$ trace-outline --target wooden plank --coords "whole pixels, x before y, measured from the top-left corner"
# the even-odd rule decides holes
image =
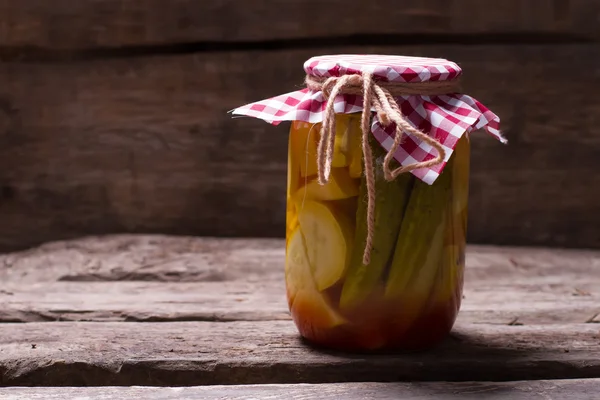
[[[284,243],[280,240],[244,240],[192,238],[177,238],[158,236],[115,236],[54,243],[24,252],[0,255],[0,322],[87,321],[130,321],[153,322],[186,321],[248,321],[289,320],[283,277]],[[465,294],[459,320],[464,323],[503,325],[513,324],[536,325],[595,322],[600,312],[600,252],[470,246],[467,255]]]
[[[586,321],[572,320],[568,313],[598,310],[599,252],[470,246],[468,259],[467,294],[463,311],[451,336],[435,350],[416,354],[352,355],[313,349],[300,340],[294,325],[285,314],[282,272],[283,240],[180,238],[153,236],[117,236],[51,243],[32,250],[0,256],[0,297],[4,313],[13,311],[38,316],[38,321],[52,321],[54,316],[75,319],[77,314],[99,322],[40,322],[0,324],[0,386],[198,385],[375,381],[499,381],[519,379],[600,378],[600,332],[592,316]],[[497,319],[513,312],[519,312],[512,321]],[[119,321],[164,321],[160,322],[107,322],[111,319]]]
[[[413,35],[408,40],[415,40],[414,34],[464,35],[499,34],[514,34],[513,41],[526,40],[528,34],[548,35],[552,38],[562,39],[598,38],[600,33],[599,25],[600,7],[595,0],[530,0],[526,2],[518,0],[505,0],[500,3],[480,0],[427,1],[417,0],[403,1],[401,5],[392,0],[381,1],[372,7],[365,7],[361,2],[300,0],[291,1],[265,0],[249,2],[241,0],[214,0],[201,2],[190,0],[82,0],[75,3],[69,0],[23,0],[18,2],[2,0],[0,4],[0,46],[13,47],[37,47],[49,49],[76,49],[200,42],[243,42],[297,39],[322,39],[328,37],[353,36],[357,34],[376,35]],[[489,11],[493,3],[494,12]]]
[[[230,118],[227,109],[294,89],[302,82],[302,63],[316,51],[288,50],[276,52],[236,52],[46,64],[0,63],[0,251],[26,247],[45,241],[102,233],[135,232],[222,236],[280,236],[284,235],[287,123],[277,128],[249,118]],[[458,61],[465,70],[465,90],[501,115],[510,144],[504,147],[483,134],[474,135],[472,187],[469,238],[471,242],[596,248],[600,246],[600,176],[594,173],[599,167],[600,129],[593,117],[600,112],[600,100],[596,93],[600,80],[595,68],[600,62],[600,45],[533,46],[445,46],[320,48],[319,53],[355,52],[442,56]],[[564,65],[579,73],[564,74]]]
[[[0,311],[0,322],[87,321],[129,321],[152,322],[184,321],[289,320],[282,275],[279,280],[250,283],[239,282],[215,283],[97,282],[60,282],[29,284],[18,284],[4,283],[0,285],[0,302],[4,305]],[[509,283],[508,275],[502,283],[482,282],[467,278],[467,287],[459,320],[471,323],[545,325],[543,324],[600,322],[600,303],[598,303],[600,279],[588,280],[581,278],[576,282],[556,283],[561,279],[569,278],[570,274],[561,274],[548,279],[530,279],[517,285]]]
[[[410,354],[350,355],[316,350],[305,345],[299,338],[294,325],[289,321],[235,321],[237,322],[96,323],[50,322],[0,325],[0,386],[65,386],[142,385],[177,386],[219,384],[298,383],[323,383],[365,381],[493,381],[545,379],[600,378],[600,334],[597,326],[590,324],[535,326],[495,326],[484,324],[459,324],[445,343],[430,351]]]
[[[220,399],[237,400],[248,399],[291,400],[311,398],[357,400],[394,400],[398,399],[413,400],[442,399],[446,400],[459,399],[501,398],[508,400],[555,399],[584,400],[594,400],[600,391],[600,379],[574,379],[572,380],[554,380],[499,382],[466,382],[374,383],[305,384],[236,385],[175,388],[171,387],[111,387],[79,388],[75,387],[57,388],[52,387],[24,388],[13,387],[4,389],[3,393],[5,400],[33,400],[40,399],[47,400],[77,398],[100,398],[104,400],[113,400],[129,398],[141,398],[147,400],[181,400]]]

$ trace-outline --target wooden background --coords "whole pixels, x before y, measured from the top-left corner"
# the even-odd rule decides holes
[[[365,2],[342,0],[78,0],[0,0],[0,251],[19,249],[47,241],[96,234],[124,232],[222,236],[284,236],[287,123],[275,128],[261,121],[246,118],[234,119],[226,112],[234,107],[299,88],[303,80],[302,62],[313,55],[344,52],[383,53],[443,57],[458,62],[465,71],[465,90],[500,115],[509,146],[501,145],[483,133],[474,135],[469,240],[476,243],[600,248],[600,3],[596,0],[427,0]]]

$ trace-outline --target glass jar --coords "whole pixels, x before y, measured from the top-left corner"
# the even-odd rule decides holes
[[[233,110],[233,114],[259,118],[276,125],[283,121],[293,121],[289,135],[288,160],[285,279],[289,309],[300,334],[310,342],[329,348],[356,351],[392,349],[417,350],[432,347],[446,336],[453,326],[461,304],[464,272],[471,133],[484,128],[493,137],[504,144],[499,117],[474,98],[460,92],[461,68],[450,60],[404,56],[369,54],[343,54],[311,57],[304,64],[306,88],[242,106]]]
[[[294,321],[301,335],[314,344],[344,350],[408,349],[415,350],[431,347],[444,338],[452,328],[461,304],[466,240],[470,147],[468,133],[462,136],[442,173],[431,186],[409,173],[402,174],[392,181],[385,181],[381,167],[386,151],[372,138],[370,145],[373,153],[376,195],[373,244],[369,265],[364,265],[362,257],[366,238],[366,182],[363,172],[360,114],[336,114],[335,145],[329,182],[321,186],[317,181],[317,151],[321,125],[293,120],[289,134],[288,162],[285,275],[288,304]]]

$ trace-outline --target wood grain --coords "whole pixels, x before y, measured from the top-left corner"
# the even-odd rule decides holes
[[[347,354],[316,349],[301,341],[284,305],[282,268],[285,241],[269,239],[227,239],[121,235],[51,243],[34,249],[0,256],[0,300],[3,304],[0,328],[0,386],[129,386],[136,385],[179,386],[239,384],[419,381],[495,381],[541,379],[600,378],[600,342],[598,289],[600,285],[600,252],[475,246],[469,247],[465,305],[454,330],[444,343],[429,352],[406,354]]]
[[[177,386],[227,384],[291,383],[323,383],[365,381],[449,381],[593,378],[600,378],[600,352],[598,327],[593,324],[578,324],[542,326],[495,326],[484,324],[458,324],[444,344],[429,352],[414,354],[350,355],[320,351],[309,347],[300,340],[295,327],[290,321],[225,322],[121,323],[92,323],[50,322],[0,325],[0,386],[47,386],[162,385]]]
[[[185,283],[127,282],[63,282],[28,284],[4,283],[0,285],[0,302],[4,305],[0,311],[0,322],[89,321],[98,322],[117,321],[132,322],[221,321],[290,320],[285,295],[283,276],[279,279],[267,282],[205,282]],[[565,273],[548,279],[531,279],[516,285],[509,282],[495,283],[468,279],[464,302],[458,321],[499,325],[519,324],[530,325],[544,325],[560,323],[600,323],[600,279],[588,280],[581,278],[574,282],[558,283],[560,279],[572,278]]]
[[[81,0],[75,3],[69,0],[23,0],[18,2],[2,0],[0,4],[0,47],[35,47],[49,49],[86,49],[102,47],[143,46],[198,42],[244,42],[298,39],[316,39],[363,34],[406,34],[409,41],[419,40],[416,34],[438,34],[441,40],[450,35],[513,34],[513,41],[527,40],[527,35],[549,35],[553,38],[575,39],[596,38],[600,36],[600,7],[595,0],[530,0],[526,2],[518,0],[505,0],[501,2],[470,0],[441,1],[437,0],[412,0],[399,3],[392,0],[380,1],[365,8],[364,3],[339,0],[258,0],[251,3],[241,0],[213,0],[207,1],[179,0]]]
[[[255,119],[233,118],[225,112],[237,106],[298,88],[302,81],[302,62],[316,53],[355,52],[442,56],[459,62],[465,71],[465,90],[501,115],[510,144],[504,147],[483,134],[474,135],[472,190],[470,199],[469,240],[474,243],[533,245],[598,248],[600,244],[600,217],[598,161],[600,129],[595,116],[600,115],[600,101],[595,88],[600,85],[600,45],[496,46],[427,46],[324,48],[311,50],[250,51],[42,64],[0,63],[0,251],[18,249],[44,242],[92,234],[129,232],[213,236],[280,236],[284,235],[287,123],[276,128]],[[578,73],[564,74],[565,64]]]
[[[178,238],[159,236],[129,236],[125,235],[52,243],[28,251],[0,256],[0,322],[89,321],[99,322],[252,321],[290,320],[285,296],[284,277],[284,244],[282,240],[223,240],[200,238]],[[465,323],[504,325],[540,325],[600,322],[600,252],[469,246],[467,256],[465,296],[458,321]]]
[[[483,395],[487,399],[524,400],[545,400],[558,399],[581,400],[594,400],[600,390],[600,379],[573,379],[564,380],[517,381],[511,382],[460,382],[378,383],[297,384],[241,385],[174,388],[170,387],[157,388],[151,387],[54,388],[50,387],[30,388],[21,388],[13,387],[4,389],[3,393],[5,400],[60,400],[72,398],[90,398],[106,400],[113,400],[129,398],[141,398],[147,400],[189,400],[212,399],[245,400],[250,399],[263,400],[295,400],[311,398],[357,400],[395,400],[400,398],[404,400],[453,399],[481,399]]]

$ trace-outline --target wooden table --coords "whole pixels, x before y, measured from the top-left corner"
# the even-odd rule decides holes
[[[237,398],[272,399],[320,398],[371,399],[417,398],[509,398],[513,399],[598,398],[600,383],[600,252],[586,251],[469,246],[464,304],[452,335],[439,347],[423,354],[353,355],[312,349],[299,339],[285,302],[283,275],[284,243],[280,240],[213,239],[159,236],[112,236],[46,244],[32,250],[0,256],[0,380],[2,399],[65,399],[78,396],[108,399],[126,398],[167,399]]]

